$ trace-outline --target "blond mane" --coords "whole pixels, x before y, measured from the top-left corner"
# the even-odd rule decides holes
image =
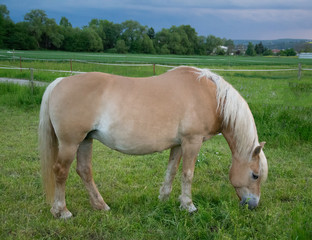
[[[209,79],[215,83],[217,88],[217,94],[218,108],[223,121],[223,127],[227,127],[232,129],[236,145],[236,149],[237,153],[246,157],[250,156],[251,151],[253,151],[256,146],[259,145],[257,132],[255,124],[254,119],[247,103],[243,98],[232,85],[227,82],[220,76],[214,73],[207,69],[202,69],[194,68],[196,73],[198,74],[198,79],[206,78]]]

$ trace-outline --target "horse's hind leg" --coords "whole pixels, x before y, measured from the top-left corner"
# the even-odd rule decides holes
[[[168,199],[172,189],[172,184],[178,168],[181,158],[182,155],[181,146],[177,146],[172,148],[170,154],[168,165],[166,173],[165,180],[159,192],[160,192],[159,199],[162,200],[166,200]]]
[[[78,149],[77,156],[77,168],[76,170],[79,175],[83,181],[84,185],[85,185],[90,197],[90,201],[92,206],[96,209],[105,210],[110,210],[109,206],[105,203],[94,182],[92,174],[92,166],[91,162],[92,156],[92,147],[93,139],[89,138],[87,138],[80,144]]]
[[[55,217],[60,218],[66,219],[71,217],[72,216],[71,212],[67,210],[65,199],[65,185],[68,174],[70,167],[71,164],[74,159],[76,151],[77,151],[77,147],[73,145],[73,146],[60,143],[57,161],[54,165],[53,169],[55,176],[55,188],[54,201],[51,210],[51,212]]]

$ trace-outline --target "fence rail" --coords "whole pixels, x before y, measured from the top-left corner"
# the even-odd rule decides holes
[[[177,65],[155,64],[149,63],[123,63],[125,62],[115,63],[99,62],[91,60],[66,59],[47,59],[29,58],[25,58],[14,56],[15,57],[5,58],[1,57],[0,60],[11,60],[15,61],[15,60],[19,61],[19,66],[4,65],[0,65],[0,69],[10,70],[31,71],[30,69],[37,71],[50,72],[69,73],[73,74],[86,73],[82,71],[73,71],[73,62],[98,65],[109,66],[137,67],[151,67],[152,65],[153,71],[154,76],[156,73],[156,67],[172,68],[183,65],[189,65],[192,63],[180,63]],[[212,68],[208,70],[219,72],[272,72],[293,71],[298,71],[298,79],[300,79],[302,71],[312,71],[312,68],[302,68],[300,62],[297,68],[292,68],[270,69],[232,69]],[[40,68],[27,68],[23,67],[23,61],[35,61],[58,62],[69,62],[69,70],[48,69]],[[192,65],[197,65],[196,63]]]

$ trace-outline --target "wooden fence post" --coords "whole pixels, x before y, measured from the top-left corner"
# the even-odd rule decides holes
[[[72,59],[70,59],[70,65],[71,75],[72,73]]]
[[[154,65],[153,63],[153,75],[156,75],[155,63]]]
[[[22,73],[22,66],[21,55],[20,58],[20,70]]]
[[[301,78],[301,76],[302,68],[301,63],[299,63],[298,66],[298,80],[302,79]]]
[[[34,81],[33,83],[34,78],[33,73],[33,68],[30,68],[30,72],[31,76],[30,83],[32,95],[34,92]]]

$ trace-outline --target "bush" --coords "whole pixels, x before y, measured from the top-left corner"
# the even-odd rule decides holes
[[[117,53],[117,49],[115,48],[112,48],[108,49],[104,52],[113,54]]]
[[[280,55],[283,56],[296,56],[296,53],[294,49],[292,48],[284,50],[282,50],[280,51]]]
[[[263,53],[264,56],[268,56],[273,55],[273,53],[271,49],[266,49]]]

